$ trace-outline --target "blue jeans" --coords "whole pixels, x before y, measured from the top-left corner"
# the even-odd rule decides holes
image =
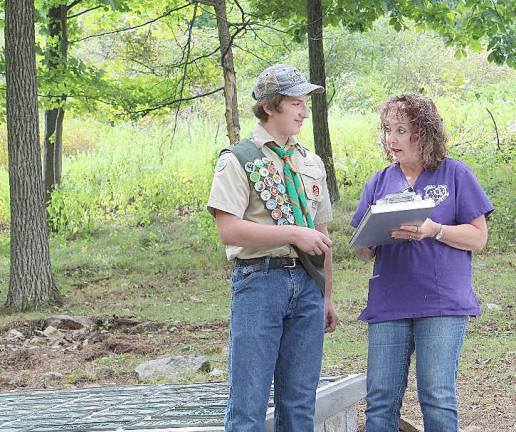
[[[312,432],[316,391],[320,374],[324,332],[324,299],[321,291],[301,265],[291,268],[268,269],[268,260],[265,267],[256,272],[256,266],[236,266],[233,272],[232,285],[231,328],[229,362],[229,376],[230,392],[225,419],[225,430],[239,432],[263,432],[272,380],[274,376],[275,431]]]
[[[368,329],[369,344],[368,348],[366,432],[398,432],[401,404],[406,387],[411,355],[415,350],[416,356],[416,375],[419,401],[423,416],[425,432],[458,432],[458,417],[456,401],[456,377],[460,353],[468,320],[467,316],[441,316],[398,320],[369,324]]]

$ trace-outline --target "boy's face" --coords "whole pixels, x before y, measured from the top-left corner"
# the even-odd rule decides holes
[[[280,104],[278,110],[275,110],[266,108],[266,111],[269,117],[266,123],[268,127],[271,127],[283,136],[289,137],[298,134],[305,119],[309,117],[309,110],[307,106],[307,103],[310,97],[309,95],[303,95],[301,96],[286,96]]]
[[[395,162],[399,162],[401,164],[407,164],[418,163],[421,161],[418,149],[418,139],[417,135],[413,133],[410,123],[407,117],[403,115],[397,115],[394,113],[390,113],[386,118],[382,126],[385,134],[385,140],[389,151],[393,157]]]

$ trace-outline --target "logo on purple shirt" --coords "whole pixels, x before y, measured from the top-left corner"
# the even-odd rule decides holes
[[[449,196],[449,194],[447,186],[443,184],[439,185],[433,185],[431,184],[424,187],[424,199],[430,198],[434,200],[435,206],[439,205],[442,202]]]

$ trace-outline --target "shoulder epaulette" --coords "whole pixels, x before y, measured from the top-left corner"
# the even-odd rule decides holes
[[[229,145],[231,146],[222,149],[219,153],[218,157],[220,157],[224,154],[233,152],[235,145]]]

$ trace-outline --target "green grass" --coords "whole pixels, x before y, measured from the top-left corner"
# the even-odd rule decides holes
[[[50,244],[54,274],[64,299],[64,305],[30,313],[12,314],[3,309],[0,314],[0,327],[14,321],[37,319],[55,313],[59,313],[105,317],[113,315],[168,322],[205,323],[229,320],[229,280],[231,268],[224,255],[223,248],[209,239],[196,228],[197,216],[175,217],[142,227],[107,224],[90,236],[68,240],[63,236],[54,236]],[[361,262],[354,257],[347,245],[349,213],[349,205],[340,205],[335,208],[335,219],[329,226],[334,242],[334,300],[341,320],[336,332],[328,337],[326,342],[325,367],[329,369],[336,367],[352,370],[365,369],[366,339],[366,326],[355,319],[367,301],[367,281],[371,271],[371,263]],[[483,252],[474,257],[475,290],[482,305],[493,303],[503,307],[500,311],[485,310],[479,318],[472,320],[465,348],[465,357],[473,361],[476,346],[486,340],[499,342],[498,349],[489,353],[514,348],[508,320],[511,316],[514,301],[513,284],[515,253],[493,254]],[[5,234],[0,239],[0,301],[4,300],[7,295],[9,266],[7,240]],[[202,340],[192,344],[194,351],[202,346]]]
[[[187,221],[178,219],[161,224],[137,228],[110,224],[100,229],[94,235],[69,241],[61,236],[52,237],[50,248],[55,278],[66,303],[58,311],[62,313],[95,316],[132,316],[161,321],[185,321],[194,322],[220,319],[227,314],[226,293],[226,279],[229,273],[229,266],[225,261],[220,247],[210,244],[204,244],[199,236],[194,235]],[[8,283],[8,249],[3,246],[0,262],[0,298],[6,298]],[[48,310],[22,315],[27,319],[36,319],[50,312],[56,312],[55,307]],[[0,325],[17,316],[7,315],[4,310],[0,317]]]

